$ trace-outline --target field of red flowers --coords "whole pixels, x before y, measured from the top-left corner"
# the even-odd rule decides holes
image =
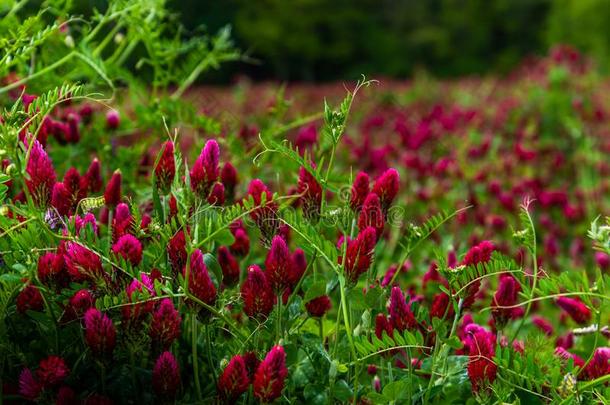
[[[325,85],[253,84],[241,79],[229,88],[192,87],[197,75],[208,67],[236,57],[225,32],[200,42],[166,42],[167,48],[156,47],[167,14],[119,2],[87,24],[69,16],[48,25],[47,10],[23,20],[11,11],[0,25],[3,47],[0,95],[0,201],[0,377],[3,403],[109,404],[138,403],[444,404],[451,403],[606,403],[610,397],[610,92],[610,84],[586,57],[566,45],[554,47],[547,56],[527,60],[508,76],[438,81],[423,74],[410,81],[368,80]],[[126,64],[134,42],[145,46],[152,80],[138,77]],[[174,67],[178,57],[184,57],[184,66]]]

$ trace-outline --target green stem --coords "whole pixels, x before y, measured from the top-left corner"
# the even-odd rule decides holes
[[[196,315],[194,311],[191,315],[191,322],[192,334],[191,338],[192,348],[192,355],[194,378],[197,396],[198,400],[202,402],[202,393],[199,378],[199,370],[197,348],[197,324]]]
[[[349,342],[352,355],[354,359],[357,359],[357,356],[353,339],[352,334],[352,330],[350,325],[347,304],[346,296],[345,291],[345,279],[343,275],[340,275],[339,279],[340,285],[341,304],[343,315],[344,324],[346,329],[347,337]]]
[[[280,291],[277,295],[278,302],[277,315],[277,321],[276,326],[277,324],[276,337],[276,341],[279,341],[282,336],[282,324],[281,326],[282,320],[283,299],[283,295]]]

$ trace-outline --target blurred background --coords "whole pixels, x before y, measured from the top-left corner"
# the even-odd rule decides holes
[[[324,81],[352,79],[363,73],[368,76],[404,78],[421,69],[439,77],[508,72],[527,56],[545,54],[551,45],[559,43],[571,44],[593,58],[604,71],[608,69],[610,42],[610,0],[290,0],[171,0],[170,5],[178,13],[187,30],[194,30],[202,23],[211,33],[228,24],[232,26],[232,35],[239,48],[256,61],[235,63],[207,76],[206,80],[220,83],[231,82],[237,74],[245,74],[256,80],[269,79],[307,81]]]

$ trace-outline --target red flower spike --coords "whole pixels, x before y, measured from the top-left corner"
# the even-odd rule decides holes
[[[495,335],[482,328],[478,328],[477,330],[469,333],[466,339],[465,345],[469,355],[469,360],[467,370],[472,386],[472,390],[475,394],[488,384],[492,384],[496,377],[497,367],[493,360],[495,353]]]
[[[55,208],[60,216],[69,216],[72,212],[72,195],[70,192],[62,182],[58,182],[54,184],[51,199],[51,206]]]
[[[36,375],[41,384],[46,388],[53,387],[64,381],[69,375],[70,371],[63,358],[55,356],[50,356],[42,360],[41,359]]]
[[[238,256],[246,256],[250,249],[250,240],[247,231],[243,228],[239,228],[235,229],[231,229],[235,240],[233,244],[229,248],[232,253]]]
[[[269,403],[280,397],[284,386],[284,382],[288,374],[288,370],[285,364],[285,354],[284,349],[280,346],[274,346],[267,355],[265,359],[261,362],[254,376],[253,387],[254,396],[262,403]]]
[[[364,172],[359,172],[354,180],[351,191],[351,195],[350,204],[351,208],[355,211],[359,211],[369,193],[370,188],[369,184],[370,180],[368,174]]]
[[[356,239],[347,242],[347,246],[345,262],[345,270],[347,279],[352,283],[357,282],[358,278],[369,269],[372,262],[374,250],[376,243],[376,233],[375,229],[371,227],[368,227],[360,232]],[[338,261],[339,265],[343,263],[343,257],[339,257]],[[339,245],[339,250],[343,251],[343,246]]]
[[[479,264],[488,262],[491,258],[491,255],[495,248],[492,242],[488,241],[482,241],[477,245],[473,246],[466,254],[461,264],[467,266],[475,266]],[[474,302],[480,287],[480,280],[477,280],[469,285],[465,292],[462,309],[467,309],[471,307]]]
[[[399,189],[399,174],[395,169],[391,168],[383,173],[375,182],[372,191],[374,193],[379,197],[382,209],[386,214],[397,194]]]
[[[89,309],[93,307],[95,303],[95,299],[91,293],[87,290],[81,289],[72,296],[69,301],[69,305],[71,310],[76,317],[81,317]]]
[[[235,191],[235,188],[238,182],[238,176],[237,171],[233,165],[229,162],[226,162],[221,170],[220,175],[221,181],[225,188],[226,195],[229,199],[233,199]]]
[[[303,167],[300,167],[297,188],[297,193],[301,196],[300,199],[303,205],[303,211],[306,218],[319,218],[323,193],[322,188],[313,175]]]
[[[557,299],[557,305],[570,315],[573,320],[580,325],[585,325],[590,321],[591,317],[591,310],[582,302],[579,299],[566,297],[561,297]]]
[[[595,351],[591,360],[584,370],[584,372],[588,378],[588,379],[593,380],[604,376],[610,374],[610,347],[598,347]]]
[[[51,199],[51,195],[56,179],[56,174],[51,160],[42,146],[37,140],[34,140],[30,153],[26,168],[26,173],[30,179],[25,179],[25,183],[34,202],[40,207],[46,207]]]
[[[373,227],[376,232],[377,240],[383,232],[385,222],[383,213],[381,208],[379,196],[373,193],[369,193],[364,202],[358,218],[358,227],[361,231],[367,227]]]
[[[167,194],[170,189],[176,173],[174,153],[174,143],[171,141],[166,141],[162,147],[162,152],[157,164],[154,169],[154,172],[156,181],[156,185],[163,194]]]
[[[313,299],[305,304],[306,309],[310,316],[320,318],[324,316],[332,307],[332,303],[330,299],[327,295],[324,295]]]
[[[36,401],[40,396],[43,390],[42,384],[35,379],[33,374],[30,369],[26,368],[20,373],[19,380],[19,394],[29,401]]]
[[[410,306],[406,301],[405,297],[399,287],[393,287],[391,291],[390,302],[388,309],[390,316],[390,321],[394,329],[395,329],[401,332],[408,329],[413,329],[417,326],[417,322],[410,308]]]
[[[167,350],[176,339],[180,336],[182,319],[179,313],[175,308],[171,300],[165,297],[159,304],[157,308],[153,313],[149,334],[154,344],[164,350]]]
[[[99,160],[96,158],[94,158],[87,171],[84,176],[87,180],[88,190],[91,192],[96,193],[102,190],[103,184],[103,180],[101,174],[101,166]]]
[[[112,246],[113,253],[131,263],[132,266],[137,266],[141,262],[142,258],[142,246],[140,241],[131,234],[125,234],[119,238],[117,242]]]
[[[225,189],[223,183],[215,183],[213,186],[211,191],[207,199],[208,204],[212,205],[221,206],[225,203]]]
[[[126,289],[127,299],[128,297],[129,302],[135,301],[133,295],[137,291],[140,295],[136,301],[144,298],[146,293],[149,297],[153,297],[157,294],[154,289],[154,281],[145,273],[140,273],[140,279],[142,280],[133,279]],[[122,306],[123,318],[127,321],[139,321],[143,316],[152,312],[154,305],[154,301],[149,301],[142,303],[138,303],[131,305]]]
[[[279,295],[290,283],[289,279],[293,268],[293,262],[290,252],[284,239],[279,236],[275,236],[272,241],[271,246],[265,261],[265,273],[269,282],[277,295]]]
[[[95,308],[91,308],[84,314],[85,341],[95,356],[100,357],[110,357],[116,345],[116,331],[111,319]]]
[[[119,127],[120,123],[120,116],[118,111],[116,110],[111,110],[107,112],[106,117],[106,124],[109,129],[116,129]]]
[[[375,319],[375,335],[380,339],[384,338],[383,337],[384,330],[389,337],[393,337],[394,328],[393,328],[392,324],[384,314],[378,313]]]
[[[430,317],[433,318],[435,317],[441,319],[450,318],[453,314],[453,307],[449,306],[450,302],[449,297],[446,293],[440,292],[435,295],[432,303],[430,309]]]
[[[161,354],[155,362],[152,373],[152,384],[153,390],[158,397],[164,400],[170,400],[174,399],[180,387],[181,381],[179,366],[175,358],[171,352],[167,351]]]
[[[508,320],[512,319],[516,308],[503,308],[517,304],[518,294],[521,290],[521,287],[517,280],[510,274],[501,274],[499,281],[498,288],[492,300],[492,315],[497,325],[501,327],[506,324]]]
[[[254,202],[255,206],[260,206],[250,213],[250,217],[254,220],[261,231],[263,245],[264,243],[266,246],[279,229],[279,222],[277,218],[276,212],[278,208],[277,203],[272,201],[272,194],[263,182],[259,179],[255,179],[249,184],[248,191],[248,195],[251,196]],[[265,202],[263,204],[263,198]]]
[[[223,273],[223,283],[229,286],[235,285],[239,279],[240,273],[239,263],[231,253],[227,247],[223,246],[218,248],[217,254],[217,258]]]
[[[170,264],[175,275],[181,272],[186,264],[187,259],[186,244],[186,238],[184,230],[179,230],[169,241],[167,248]]]
[[[113,232],[113,240],[116,241],[124,235],[129,234],[133,234],[133,222],[134,220],[131,214],[130,209],[128,205],[124,203],[119,203],[115,209],[115,213],[112,224]]]
[[[549,336],[553,335],[554,331],[553,325],[550,322],[544,318],[536,315],[532,317],[532,324],[538,328],[540,330],[547,336]]]
[[[218,392],[222,400],[226,403],[234,403],[243,393],[247,391],[250,383],[250,381],[244,360],[241,355],[235,355],[231,359],[218,380]]]
[[[203,302],[208,305],[215,305],[217,293],[216,288],[209,275],[208,270],[204,262],[203,255],[199,249],[195,249],[190,256],[190,268],[185,270],[185,278],[188,272],[188,289],[194,296]]]
[[[291,270],[289,274],[289,279],[290,287],[295,287],[303,276],[307,268],[307,263],[305,253],[301,248],[296,248],[292,255],[292,266]]]
[[[67,276],[65,269],[65,263],[63,255],[49,252],[39,257],[37,271],[39,280],[44,284],[48,286],[53,285],[61,286],[65,284]]]
[[[248,316],[252,318],[267,317],[273,308],[275,299],[273,290],[264,273],[258,266],[253,265],[248,268],[247,277],[241,289],[241,293],[244,304],[244,311]]]
[[[206,143],[199,156],[196,160],[190,172],[190,181],[191,187],[195,194],[204,199],[208,197],[211,187],[215,183],[219,176],[219,155],[220,153],[218,143],[214,140],[209,140]]]
[[[17,310],[20,314],[24,314],[27,311],[42,311],[44,307],[44,303],[43,298],[38,288],[31,284],[27,284],[23,290],[17,295],[16,300],[16,304]]]
[[[113,208],[120,203],[121,199],[121,186],[122,178],[121,171],[117,169],[113,174],[111,178],[108,182],[107,186],[104,193],[105,202],[107,207]]]

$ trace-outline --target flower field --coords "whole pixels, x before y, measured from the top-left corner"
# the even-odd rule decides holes
[[[508,75],[440,81],[421,73],[409,82],[370,78],[323,85],[252,83],[242,78],[230,87],[196,86],[197,76],[239,57],[227,31],[195,39],[181,38],[162,2],[112,2],[105,12],[86,18],[72,16],[63,2],[24,17],[18,5],[10,6],[0,25],[0,129],[0,202],[0,374],[2,403],[109,404],[145,403],[436,404],[460,403],[571,404],[607,403],[610,393],[610,81],[596,70],[595,63],[569,46],[555,46],[544,56],[528,59]]]

